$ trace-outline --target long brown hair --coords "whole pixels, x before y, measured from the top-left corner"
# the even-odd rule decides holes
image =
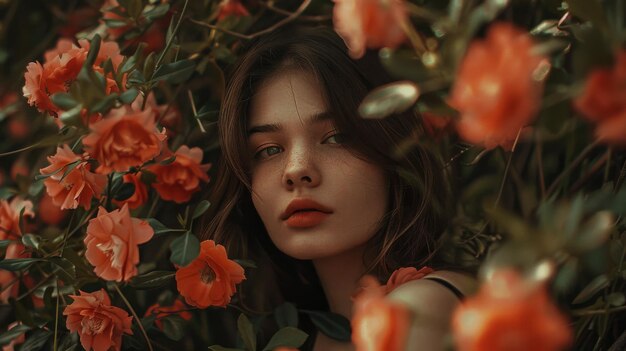
[[[386,171],[389,181],[389,208],[378,231],[368,243],[364,260],[368,272],[384,279],[394,270],[402,266],[432,265],[439,238],[445,227],[448,194],[441,159],[417,142],[409,143],[412,147],[402,148],[409,141],[418,139],[422,133],[420,118],[412,111],[394,115],[382,120],[367,120],[360,117],[357,111],[359,104],[370,90],[391,80],[380,65],[375,54],[370,53],[363,59],[355,61],[349,57],[343,41],[330,28],[294,26],[275,31],[250,44],[230,73],[218,123],[222,155],[210,197],[213,210],[207,214],[202,237],[212,239],[224,245],[234,257],[269,260],[279,283],[288,276],[311,288],[316,278],[305,277],[313,271],[308,264],[283,255],[270,241],[263,225],[251,202],[246,130],[250,102],[259,84],[285,65],[313,75],[320,85],[330,113],[338,130],[348,135],[348,146],[355,154],[379,166]],[[289,291],[282,294],[301,300],[294,288],[291,282]]]

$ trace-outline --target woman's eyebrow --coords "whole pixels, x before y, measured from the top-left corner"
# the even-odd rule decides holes
[[[256,133],[268,133],[280,131],[282,127],[280,123],[271,123],[269,124],[264,124],[256,126],[253,126],[248,129],[247,133],[248,139],[252,135]],[[318,113],[312,115],[306,119],[307,124],[315,124],[327,121],[331,119],[331,115],[327,110],[322,112]]]

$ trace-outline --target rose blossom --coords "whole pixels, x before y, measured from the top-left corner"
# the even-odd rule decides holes
[[[352,339],[357,351],[377,351],[381,350],[392,351],[397,351],[404,350],[407,339],[411,316],[406,307],[392,301],[385,299],[385,291],[374,277],[370,276],[366,276],[361,279],[362,291],[354,301],[353,310],[354,311],[351,323],[352,327]]]
[[[386,286],[386,293],[389,293],[401,285],[407,282],[420,279],[435,271],[431,268],[427,267],[422,267],[419,271],[414,267],[403,267],[394,271],[388,280]]]
[[[335,30],[344,40],[349,50],[350,56],[354,58],[362,57],[366,48],[397,47],[405,41],[406,36],[402,27],[402,23],[407,23],[408,17],[405,0],[333,0],[335,4],[333,12],[333,22]]]
[[[154,234],[154,230],[146,221],[131,217],[126,203],[122,208],[109,212],[100,206],[97,216],[89,221],[84,242],[87,248],[85,256],[94,267],[95,274],[104,280],[128,281],[137,274],[136,266],[139,262],[139,252],[138,245],[149,241]]]
[[[14,240],[6,247],[5,254],[5,259],[25,258],[30,256],[30,253],[26,252],[24,246],[21,242],[22,231],[19,224],[20,220],[20,212],[24,209],[23,216],[33,218],[34,214],[32,210],[33,206],[32,202],[16,197],[10,202],[6,200],[0,200],[0,240]],[[5,274],[1,280],[8,281],[9,277]],[[15,287],[16,289],[19,284],[16,284]],[[23,221],[25,222],[25,217]]]
[[[469,351],[490,350],[494,351],[515,350],[552,351],[561,350],[569,345],[572,335],[566,319],[549,300],[548,294],[545,286],[532,284],[523,280],[518,273],[512,270],[502,270],[495,273],[491,279],[482,286],[478,294],[463,301],[453,314],[452,324],[457,350],[462,351]]]
[[[596,136],[600,139],[609,142],[619,144],[626,144],[626,50],[621,50],[616,56],[616,60],[614,66],[610,68],[597,69],[591,72],[587,78],[583,92],[574,102],[575,107],[591,121],[597,123],[596,132]]]
[[[150,109],[144,111],[134,110],[126,106],[121,108],[111,110],[105,118],[91,125],[91,133],[83,139],[83,144],[87,152],[101,164],[95,172],[106,174],[113,171],[122,172],[128,171],[132,167],[138,167],[159,155],[161,151],[166,138],[164,130],[160,134],[156,128],[154,112]]]
[[[197,258],[192,261],[189,265],[177,269],[175,277],[179,293],[184,297],[187,304],[200,308],[205,308],[209,306],[220,306],[225,307],[230,301],[232,296],[236,290],[235,286],[245,279],[244,270],[240,265],[228,258],[224,246],[215,244],[214,240],[206,240],[201,243],[200,253]]]
[[[30,105],[37,107],[40,112],[47,112],[56,117],[62,110],[51,102],[50,95],[61,92],[68,92],[69,86],[77,77],[86,59],[90,46],[90,42],[84,39],[79,41],[79,47],[67,39],[62,38],[57,42],[57,46],[44,54],[45,61],[43,65],[38,62],[32,62],[27,65],[27,70],[24,76],[25,84],[22,90]],[[100,66],[103,62],[110,58],[116,70],[123,59],[116,42],[102,42],[93,67],[95,71],[102,73],[105,72]],[[106,77],[106,94],[121,90],[113,78]]]
[[[66,323],[66,328],[72,332],[78,332],[80,338],[81,344],[85,350],[104,351],[108,351],[111,349],[119,351],[121,348],[122,338],[122,334],[133,334],[131,327],[132,319],[127,312],[120,308],[111,305],[110,298],[104,289],[100,289],[102,290],[91,293],[80,291],[80,295],[68,295],[75,300],[64,309],[63,315],[67,316]]]
[[[40,169],[41,175],[49,175],[44,182],[48,194],[52,199],[53,203],[63,209],[76,209],[79,205],[88,210],[91,206],[91,200],[94,198],[100,198],[107,181],[106,176],[90,172],[91,166],[87,161],[87,157],[78,155],[71,150],[66,143],[61,147],[57,147],[57,153],[53,156],[48,157],[50,166]],[[76,162],[78,163],[70,170],[70,164],[74,164]]]
[[[476,41],[470,45],[457,73],[457,79],[451,92],[449,104],[460,112],[460,119],[457,125],[458,134],[468,142],[482,145],[489,150],[499,145],[510,150],[521,128],[529,124],[539,108],[544,83],[532,76],[545,58],[532,53],[533,43],[527,33],[507,23],[496,23],[491,26],[484,40]]]
[[[210,164],[201,164],[203,153],[201,149],[196,147],[190,148],[183,144],[173,155],[176,157],[174,161],[166,165],[160,164],[156,164],[148,169],[157,175],[156,182],[152,185],[162,199],[182,203],[189,201],[193,193],[200,189],[200,181],[208,182],[209,178],[206,173],[210,167]]]

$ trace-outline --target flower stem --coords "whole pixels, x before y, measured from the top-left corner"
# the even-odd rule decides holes
[[[560,173],[547,190],[546,197],[551,195],[554,192],[565,176],[569,174],[574,168],[580,164],[589,153],[599,144],[598,139],[587,146],[578,156],[575,160],[571,162],[565,170],[561,173]]]
[[[147,344],[150,351],[153,351],[153,349],[149,338],[138,316],[128,300],[126,298],[124,294],[122,293],[117,284],[113,284],[113,286],[131,312],[131,313],[135,319],[136,322],[145,339]]]
[[[57,290],[55,313],[55,324],[54,333],[53,350],[56,351],[57,349],[58,326],[59,316],[59,294],[60,296],[58,285],[58,278],[56,281],[56,292]]]
[[[185,2],[182,9],[177,23],[172,32],[172,34],[167,42],[165,47],[161,53],[155,65],[156,68],[158,68],[165,56],[169,50],[173,42],[174,38],[178,32],[179,28],[181,24],[186,11],[189,0],[185,0]],[[147,95],[144,100],[144,106],[145,104],[145,100],[147,100]]]

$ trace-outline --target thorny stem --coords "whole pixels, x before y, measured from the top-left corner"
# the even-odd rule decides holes
[[[153,349],[149,338],[138,316],[130,303],[126,298],[124,294],[122,293],[117,284],[113,284],[113,286],[131,312],[140,330],[141,331],[150,351],[153,351]]]
[[[299,15],[303,13],[313,0],[304,0],[297,10],[282,20],[267,28],[263,30],[248,35],[228,30],[205,22],[192,19],[189,19],[190,22],[197,24],[201,26],[220,31],[234,36],[238,38],[249,40],[265,34],[269,33],[286,24],[296,19]]]

